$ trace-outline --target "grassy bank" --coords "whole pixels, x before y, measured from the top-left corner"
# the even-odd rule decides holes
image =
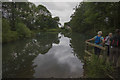
[[[111,67],[110,63],[105,62],[104,59],[100,58],[97,58],[99,57],[93,54],[92,55],[88,60],[88,58],[86,59],[85,70],[86,73],[85,74],[86,77],[91,78],[111,78],[107,75],[112,75],[112,74],[114,70],[112,66]]]

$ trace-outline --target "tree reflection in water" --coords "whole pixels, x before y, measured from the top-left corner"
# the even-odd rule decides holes
[[[83,63],[84,49],[83,44],[84,46],[83,40],[84,42],[84,36],[78,34],[70,33],[63,34],[63,33],[47,33],[42,32],[44,33],[39,33],[36,37],[29,39],[25,39],[17,41],[12,43],[4,44],[3,47],[3,78],[34,78],[32,77],[39,78],[48,78],[52,77],[63,78],[77,78],[82,77],[83,73]]]
[[[3,43],[2,54],[3,52],[2,59],[2,74],[3,78],[22,78],[20,77],[25,78],[32,78],[35,71],[34,72],[34,67],[36,67],[33,63],[34,58],[40,54],[44,54],[48,52],[48,50],[52,47],[52,43],[59,43],[58,34],[59,33],[41,33],[40,35],[34,38],[36,41],[37,42],[33,42],[33,39],[25,39],[10,43],[4,44]]]

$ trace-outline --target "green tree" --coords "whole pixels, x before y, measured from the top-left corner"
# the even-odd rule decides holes
[[[4,24],[5,28],[5,29],[3,28],[5,32],[3,34],[4,38],[3,38],[4,40],[9,41],[13,40],[14,38],[12,39],[10,38],[15,36],[15,35],[19,37],[20,38],[26,37],[30,37],[31,35],[31,31],[34,30],[38,31],[43,30],[47,31],[47,29],[51,29],[51,28],[55,29],[58,28],[59,21],[59,17],[56,17],[52,18],[52,16],[50,12],[45,6],[41,5],[36,6],[36,5],[30,2],[3,2],[2,5],[2,18],[6,20],[7,21],[2,21],[5,22],[10,23],[7,25],[8,24]],[[10,31],[11,35],[7,35],[6,30],[8,33],[9,34]],[[8,27],[8,31],[7,29]],[[6,38],[7,36],[7,40]]]
[[[105,34],[109,34],[107,33],[112,32],[115,30],[113,29],[119,28],[119,24],[118,24],[120,20],[119,17],[120,2],[112,2],[108,3],[102,2],[103,3],[95,2],[82,2],[78,5],[80,6],[77,6],[74,8],[75,10],[74,14],[72,14],[70,24],[72,28],[72,31],[79,32],[84,33],[82,32],[95,34],[98,30],[102,30]]]
[[[16,31],[11,31],[10,28],[10,22],[9,24],[8,20],[4,19],[2,21],[2,42],[7,42],[12,41],[18,39],[18,35]]]
[[[29,28],[27,28],[25,24],[21,23],[17,23],[19,24],[16,24],[16,30],[18,33],[20,37],[30,37],[31,36],[31,32]]]

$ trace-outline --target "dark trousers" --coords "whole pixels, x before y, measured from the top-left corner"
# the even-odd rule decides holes
[[[94,47],[94,51],[95,55],[100,55],[101,49],[100,49],[96,47]]]
[[[110,53],[110,46],[109,45],[105,45],[107,46],[107,54],[109,57]]]
[[[117,66],[119,62],[119,59],[118,61],[120,54],[120,48],[117,48],[113,47],[112,49],[111,47],[110,54],[110,62],[114,63],[112,64],[116,66]],[[119,65],[119,67],[120,67],[120,66]]]

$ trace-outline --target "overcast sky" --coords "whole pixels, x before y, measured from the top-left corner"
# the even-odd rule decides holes
[[[53,17],[58,16],[60,18],[60,22],[63,26],[64,22],[66,22],[70,21],[70,17],[73,13],[74,12],[73,8],[80,3],[78,2],[33,2],[37,5],[42,4],[43,5],[51,12]]]

